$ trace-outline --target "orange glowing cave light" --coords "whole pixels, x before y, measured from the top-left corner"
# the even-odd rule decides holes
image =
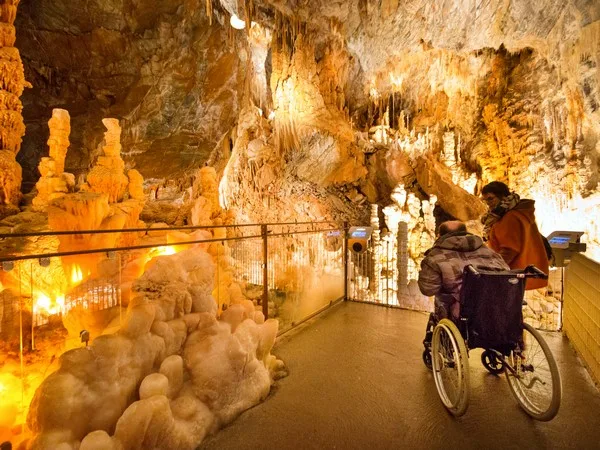
[[[71,274],[71,281],[72,285],[76,285],[80,284],[83,280],[83,274],[80,266],[76,264],[72,267]]]
[[[33,308],[35,313],[39,314],[41,313],[48,316],[53,315],[60,313],[64,310],[65,304],[65,294],[59,294],[52,296],[52,297],[40,291],[36,291],[38,292],[34,292],[34,297]]]
[[[146,256],[146,261],[145,259],[144,267],[154,258],[160,256],[167,256],[176,254],[180,250],[173,246],[166,246],[156,247],[151,249]]]

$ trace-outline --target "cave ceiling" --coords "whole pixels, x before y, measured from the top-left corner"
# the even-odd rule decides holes
[[[597,194],[600,141],[600,4],[597,0],[549,1],[428,1],[368,0],[334,1],[223,0],[213,1],[88,0],[83,7],[69,0],[22,0],[16,25],[26,78],[34,86],[22,96],[27,132],[18,158],[23,167],[25,182],[35,183],[38,160],[46,152],[47,121],[54,107],[68,108],[72,118],[71,146],[65,168],[74,173],[84,172],[96,156],[102,137],[101,117],[117,117],[122,125],[123,159],[147,179],[176,182],[189,170],[210,162],[229,183],[229,202],[269,205],[265,197],[291,197],[290,217],[332,217],[323,210],[323,198],[346,218],[369,203],[386,203],[394,186],[400,182],[414,186],[420,195],[437,194],[444,209],[466,220],[482,212],[474,196],[482,183],[498,179],[520,188],[525,195],[539,195],[553,185],[566,193],[554,203],[568,202],[574,195],[586,198]],[[259,25],[238,31],[228,25],[232,14]],[[296,205],[302,194],[316,203],[303,210]],[[475,206],[455,208],[457,201]]]

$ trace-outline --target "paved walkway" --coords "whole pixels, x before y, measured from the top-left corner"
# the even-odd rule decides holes
[[[422,342],[427,314],[371,305],[343,302],[280,338],[273,352],[289,366],[289,376],[277,382],[266,401],[241,415],[235,422],[204,442],[200,449],[405,449],[600,449],[600,395],[566,339],[557,333],[544,335],[552,350],[560,368],[563,382],[563,401],[557,418],[545,424],[532,420],[522,411],[511,394],[505,377],[490,376],[480,363],[480,350],[471,351],[471,397],[469,409],[463,417],[456,419],[448,414],[439,400],[432,376],[421,361]]]

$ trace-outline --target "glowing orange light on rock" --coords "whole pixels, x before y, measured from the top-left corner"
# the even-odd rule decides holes
[[[77,285],[83,281],[83,274],[81,268],[81,267],[76,264],[72,267],[71,276],[71,281],[73,285]]]
[[[165,246],[161,247],[153,248],[150,253],[151,257],[160,256],[165,256],[172,255],[178,252],[176,250],[173,246]]]
[[[60,313],[64,309],[65,305],[65,298],[64,294],[60,294],[56,296],[52,299],[50,296],[45,293],[37,290],[34,294],[33,308],[35,313],[43,314],[48,316],[53,315]]]
[[[163,246],[161,247],[156,247],[151,249],[147,255],[144,265],[151,261],[154,257],[161,256],[168,256],[176,254],[178,252],[176,248],[172,246]]]

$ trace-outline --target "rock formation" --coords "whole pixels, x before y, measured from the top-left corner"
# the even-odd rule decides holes
[[[77,121],[91,125],[75,131],[72,140],[83,150],[66,158],[81,170],[94,155],[101,132],[94,123],[112,111],[124,118],[124,157],[161,185],[208,161],[219,173],[228,165],[223,185],[233,206],[250,211],[250,217],[263,218],[295,209],[292,219],[321,217],[369,221],[364,199],[387,206],[392,189],[399,183],[438,196],[438,204],[449,213],[462,219],[476,219],[483,207],[474,198],[482,184],[497,178],[521,189],[520,195],[539,198],[540,221],[546,233],[556,226],[556,208],[576,216],[580,204],[598,192],[598,161],[597,152],[599,88],[597,63],[600,9],[595,2],[528,5],[497,0],[475,5],[452,1],[439,8],[423,0],[411,3],[354,1],[331,3],[320,0],[298,4],[287,1],[255,0],[240,11],[236,2],[166,2],[158,9],[144,3],[112,9],[101,2],[92,1],[93,21],[63,2],[51,13],[37,10],[34,4],[23,5],[23,24],[32,24],[21,40],[29,74],[43,94],[27,100],[40,112],[56,101],[53,93],[60,90],[78,106]],[[245,32],[229,29],[230,15],[251,18]],[[62,58],[42,49],[71,47],[77,57]],[[66,36],[57,17],[67,16],[73,25]],[[591,224],[589,241],[599,242]],[[35,155],[34,144],[26,142],[28,154]],[[206,24],[201,34],[193,31],[198,23]],[[208,54],[197,68],[197,54]],[[261,120],[249,119],[261,110]],[[33,130],[40,119],[30,118]]]
[[[145,196],[143,192],[143,178],[137,170],[131,168],[125,175],[125,164],[121,156],[121,144],[120,140],[121,130],[117,119],[103,119],[103,123],[107,129],[105,133],[104,142],[102,149],[103,154],[98,157],[97,163],[90,171],[87,176],[87,182],[80,187],[81,191],[107,195],[110,206],[110,215],[124,218],[124,223],[116,228],[136,228],[142,225],[139,218],[145,203]],[[136,241],[137,235],[129,233],[124,233],[119,241],[119,245],[124,246]]]
[[[124,449],[161,448],[195,449],[206,435],[230,422],[244,410],[256,404],[268,394],[272,381],[282,368],[282,363],[270,354],[278,328],[275,320],[266,321],[249,300],[241,300],[233,305],[217,321],[215,301],[210,297],[215,269],[211,258],[201,246],[195,246],[175,255],[156,257],[141,278],[134,285],[135,296],[129,304],[124,322],[117,333],[96,337],[91,346],[72,350],[62,355],[59,368],[42,383],[35,396],[29,413],[28,424],[35,436],[31,448],[59,448],[67,445],[82,448]]]
[[[64,167],[67,151],[70,144],[69,140],[70,128],[70,117],[68,111],[61,109],[53,109],[52,116],[48,123],[50,134],[47,143],[49,147],[49,157],[43,157],[38,167],[41,176],[36,184],[37,194],[32,202],[34,210],[39,211],[45,211],[49,201],[59,197],[73,190],[75,183],[74,174],[64,173]]]
[[[117,119],[103,119],[102,121],[107,129],[104,136],[104,144],[102,148],[103,155],[99,156],[96,164],[90,171],[87,176],[87,184],[81,187],[83,191],[87,190],[98,193],[104,193],[108,195],[109,203],[116,203],[122,201],[127,189],[128,180],[124,172],[125,164],[120,155],[121,151],[121,145],[120,141],[121,129]]]
[[[17,207],[21,196],[22,169],[15,159],[21,148],[22,138],[25,132],[25,127],[22,114],[22,104],[20,98],[25,87],[32,87],[25,79],[19,50],[15,47],[16,34],[14,24],[17,12],[17,8],[20,0],[0,0],[0,7],[0,218],[18,211]]]

